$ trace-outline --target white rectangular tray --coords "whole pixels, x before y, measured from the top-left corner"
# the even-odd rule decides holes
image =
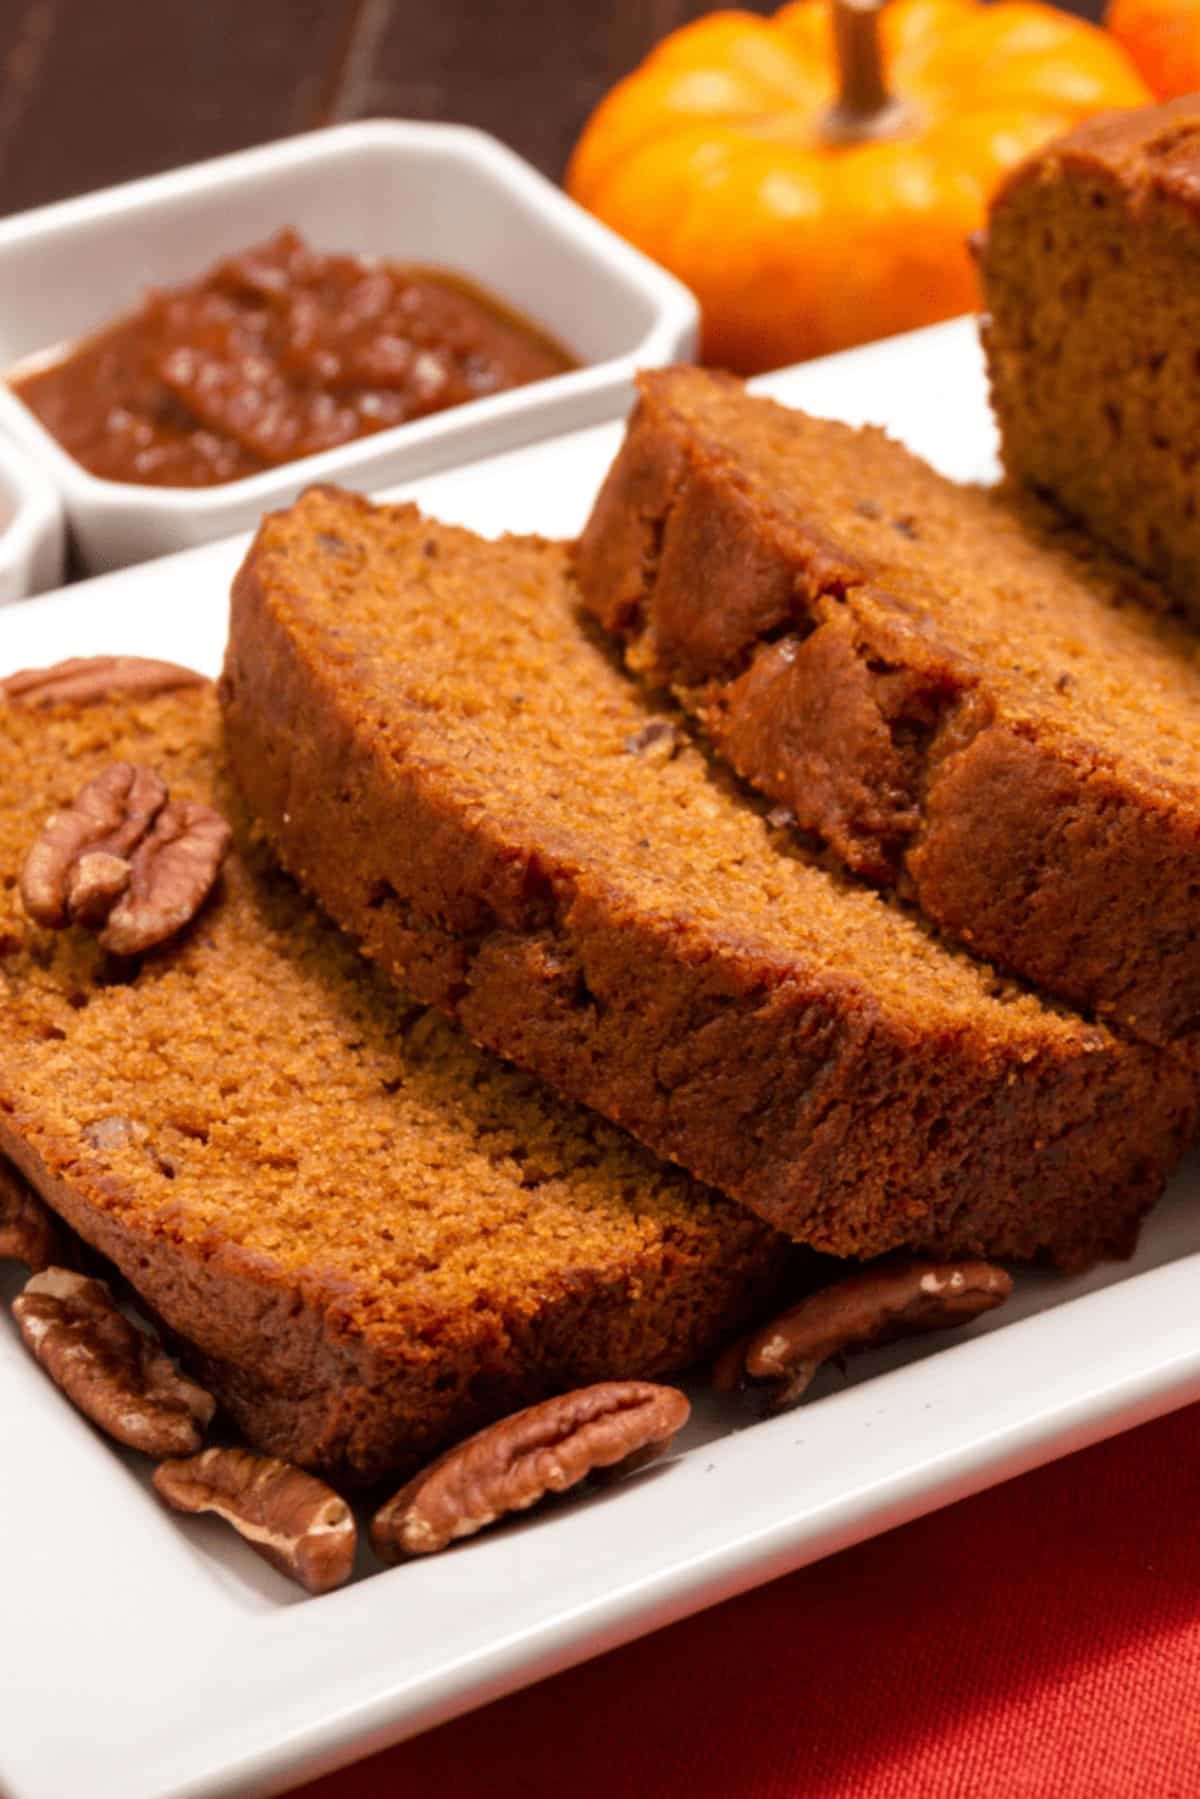
[[[218,1525],[163,1515],[147,1488],[145,1465],[106,1446],[47,1384],[0,1315],[0,1543],[6,1545],[0,1659],[0,1788],[13,1799],[142,1799],[272,1791],[416,1731],[764,1580],[1200,1396],[1200,1185],[1195,1167],[1179,1177],[1146,1228],[1137,1258],[1070,1281],[1044,1273],[1021,1273],[1012,1305],[957,1338],[895,1345],[823,1375],[806,1405],[768,1423],[698,1393],[695,1419],[671,1461],[602,1494],[557,1506],[446,1554],[370,1577],[318,1601],[306,1601]],[[228,583],[243,545],[228,542],[113,575],[0,614],[0,671],[90,651],[137,651],[219,668]],[[952,474],[986,479],[995,462],[973,329],[966,321],[769,378],[763,388],[817,410],[888,424]],[[576,530],[620,434],[609,425],[424,481],[410,491],[432,510],[482,529]]]

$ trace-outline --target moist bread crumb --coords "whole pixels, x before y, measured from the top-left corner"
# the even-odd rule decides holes
[[[982,332],[1008,476],[1051,497],[1100,539],[1162,580],[1194,621],[1200,622],[1200,224],[1200,95],[1165,104],[1102,115],[1052,143],[1015,170],[995,196],[979,261],[987,310]]]
[[[885,898],[831,874],[772,838],[759,808],[685,740],[647,730],[657,715],[581,620],[565,547],[522,538],[497,542],[324,488],[265,520],[236,580],[222,696],[230,761],[251,808],[283,861],[377,962],[412,992],[458,1018],[477,1041],[527,1066],[806,1243],[839,1256],[867,1256],[904,1245],[937,1253],[1049,1254],[1072,1266],[1128,1241],[1191,1127],[1195,1088],[1182,1070],[1000,980],[991,969],[940,945],[922,923]]]
[[[700,1358],[771,1300],[792,1257],[783,1240],[731,1203],[654,1159],[621,1133],[478,1050],[438,1014],[397,996],[240,830],[214,893],[184,936],[135,962],[106,957],[88,932],[41,930],[22,911],[15,874],[43,819],[114,759],[157,768],[174,796],[214,803],[236,825],[239,805],[222,772],[214,695],[208,683],[174,694],[37,710],[0,702],[0,966],[6,1026],[0,1050],[0,1146],[79,1235],[110,1259],[179,1343],[185,1360],[257,1447],[349,1483],[409,1471],[480,1425],[550,1394],[603,1379],[653,1377]]]
[[[1200,1054],[1200,661],[1195,640],[1162,612],[1162,594],[1033,503],[1018,506],[949,481],[877,429],[858,431],[751,396],[734,379],[683,367],[642,376],[641,400],[576,551],[577,575],[590,612],[625,641],[627,660],[649,683],[669,686],[732,765],[859,873],[902,890],[946,933],[1074,1005],[1153,1042]]]

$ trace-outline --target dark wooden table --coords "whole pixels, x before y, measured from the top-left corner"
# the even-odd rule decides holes
[[[379,114],[469,122],[495,133],[556,178],[587,113],[611,83],[635,64],[658,37],[709,7],[697,0],[0,0],[0,214],[331,122]],[[1069,9],[1096,18],[1101,0],[1072,0]]]

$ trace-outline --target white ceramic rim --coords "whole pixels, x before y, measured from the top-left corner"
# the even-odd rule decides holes
[[[65,521],[58,495],[48,477],[24,454],[20,446],[0,436],[0,492],[12,497],[13,513],[0,523],[0,591],[6,602],[26,598],[61,578],[65,538]]]

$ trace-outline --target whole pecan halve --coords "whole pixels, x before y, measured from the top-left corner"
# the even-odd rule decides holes
[[[200,1448],[202,1431],[216,1411],[214,1398],[180,1373],[153,1337],[135,1326],[120,1312],[104,1282],[52,1266],[32,1277],[12,1306],[26,1345],[61,1390],[88,1417],[115,1440],[156,1457],[189,1454]]]
[[[61,1239],[53,1217],[15,1167],[0,1159],[0,1260],[9,1259],[24,1262],[32,1273],[37,1273],[61,1259]]]
[[[193,918],[215,881],[232,834],[226,821],[211,808],[190,799],[170,800],[164,781],[152,770],[123,762],[112,764],[81,790],[69,808],[48,818],[22,869],[19,888],[26,911],[38,923],[56,930],[75,922],[98,931],[101,946],[117,955],[134,955],[165,941]]]
[[[772,1406],[780,1410],[802,1397],[823,1362],[833,1356],[906,1336],[961,1325],[1001,1304],[1012,1293],[1012,1278],[1001,1268],[976,1259],[942,1263],[910,1261],[865,1270],[814,1293],[723,1354],[714,1370],[714,1384],[724,1389],[747,1381],[773,1383]]]
[[[236,1448],[210,1448],[188,1459],[163,1461],[153,1474],[153,1483],[161,1498],[174,1509],[191,1514],[210,1512],[222,1518],[276,1569],[299,1582],[311,1594],[321,1594],[343,1584],[353,1569],[357,1538],[355,1519],[348,1504],[326,1484],[289,1463]]]
[[[0,694],[11,703],[29,707],[45,707],[65,703],[84,705],[112,696],[151,698],[177,689],[204,684],[204,677],[192,670],[169,662],[138,656],[105,656],[70,658],[48,667],[21,670],[0,681]]]
[[[377,1512],[371,1524],[371,1543],[382,1560],[390,1562],[443,1549],[453,1541],[472,1535],[506,1514],[526,1510],[549,1493],[562,1493],[598,1469],[617,1471],[649,1460],[664,1450],[689,1417],[689,1402],[678,1390],[644,1382],[628,1381],[599,1384],[553,1398],[503,1419],[466,1440],[412,1480]]]

